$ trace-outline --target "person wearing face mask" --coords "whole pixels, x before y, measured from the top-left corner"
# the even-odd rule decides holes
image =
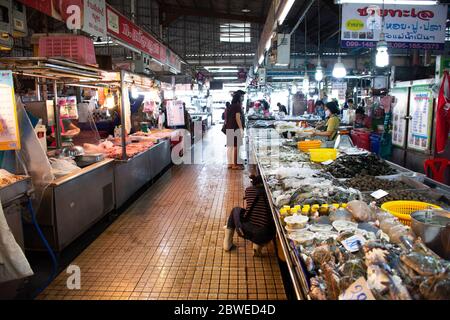
[[[339,112],[339,108],[337,104],[334,102],[328,102],[325,106],[325,114],[327,121],[325,127],[326,125],[326,130],[324,131],[315,131],[313,135],[314,136],[323,137],[327,139],[328,141],[332,141],[336,139],[337,134],[339,125],[340,125],[340,120],[338,116]]]

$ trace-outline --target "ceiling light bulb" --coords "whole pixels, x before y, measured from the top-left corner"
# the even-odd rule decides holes
[[[135,99],[139,98],[139,93],[137,88],[134,84],[131,88],[131,95],[133,99]]]
[[[376,62],[376,66],[382,68],[383,68],[389,65],[389,57],[387,45],[386,41],[384,41],[384,37],[380,37],[380,41],[377,44]]]
[[[319,64],[316,69],[315,78],[315,80],[319,82],[323,80],[324,75],[323,73],[323,69],[320,64]]]
[[[105,102],[105,106],[108,108],[106,109],[113,109],[115,106],[114,96],[110,93],[106,96]]]
[[[339,55],[338,60],[334,66],[332,74],[333,74],[333,77],[338,78],[338,79],[343,78],[346,76],[347,72],[345,67],[341,60],[341,58]]]
[[[295,85],[294,84],[291,88],[291,93],[295,95],[297,92],[297,86]]]
[[[303,93],[305,93],[306,94],[309,90],[309,79],[307,75],[305,73],[305,78],[303,80],[302,85],[302,89]]]

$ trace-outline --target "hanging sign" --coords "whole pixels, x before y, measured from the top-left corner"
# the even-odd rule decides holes
[[[166,64],[172,68],[173,70],[174,68],[175,73],[179,73],[181,70],[181,63],[179,59],[173,52],[168,49],[164,48],[163,52],[164,51],[166,51],[165,60]]]
[[[408,144],[408,148],[424,151],[429,149],[430,145],[432,115],[433,101],[433,97],[432,92],[428,85],[418,85],[411,88],[410,99],[410,112],[411,120],[409,125]]]
[[[406,135],[406,120],[408,103],[409,89],[406,87],[402,88],[395,88],[391,90],[391,95],[395,97],[395,102],[393,106],[393,114],[392,143],[395,145],[401,147],[405,147]]]
[[[137,49],[138,49],[156,59],[161,61],[161,52],[160,54],[161,47],[159,42],[152,36],[141,29],[135,24],[110,6],[107,6],[106,13],[107,11],[107,31],[116,38],[123,41],[124,43],[132,46]]]
[[[341,46],[345,48],[354,47],[360,47],[375,48],[378,40],[379,40],[382,27],[382,18],[384,15],[384,23],[383,32],[389,47],[403,49],[423,49],[444,50],[445,40],[447,12],[447,5],[420,6],[410,5],[397,5],[393,4],[385,5],[383,11],[381,5],[371,5],[364,3],[358,4],[342,4],[342,13]]]
[[[340,81],[336,81],[332,82],[332,91],[336,92],[338,100],[344,100],[346,99],[347,83],[348,82]]]
[[[106,7],[105,0],[84,0],[84,16],[83,31],[84,31],[94,36],[99,36],[104,37],[107,35],[106,24]]]
[[[14,92],[14,85],[11,71],[1,71],[0,74],[0,150],[16,150],[20,149],[20,139],[18,123],[16,104]]]

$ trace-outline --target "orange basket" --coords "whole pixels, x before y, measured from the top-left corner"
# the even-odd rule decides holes
[[[311,140],[309,141],[299,141],[297,145],[297,146],[300,151],[307,152],[311,149],[316,149],[321,147],[322,143],[320,140]]]

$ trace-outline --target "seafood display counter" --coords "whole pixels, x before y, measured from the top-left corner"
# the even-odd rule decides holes
[[[55,180],[45,189],[39,210],[37,214],[38,223],[41,227],[44,234],[49,243],[55,251],[61,251],[74,240],[88,229],[103,217],[114,209],[114,160],[107,159],[86,167],[74,173],[62,177]],[[25,248],[32,250],[45,250],[41,240],[30,222],[24,223],[25,239]]]
[[[450,262],[444,259],[448,245],[441,251],[436,251],[420,232],[408,223],[382,208],[394,200],[424,201],[431,205],[440,206],[444,211],[440,210],[435,214],[450,217],[446,211],[450,206],[450,188],[431,180],[420,174],[408,170],[359,150],[340,150],[336,160],[325,162],[312,162],[308,153],[299,151],[280,136],[276,130],[259,130],[249,130],[249,150],[257,170],[262,177],[281,246],[295,293],[297,299],[327,300],[372,299],[450,299]],[[373,192],[385,188],[387,195],[381,197]],[[442,231],[448,241],[448,231],[443,225]],[[348,170],[341,169],[344,164],[348,165]]]

